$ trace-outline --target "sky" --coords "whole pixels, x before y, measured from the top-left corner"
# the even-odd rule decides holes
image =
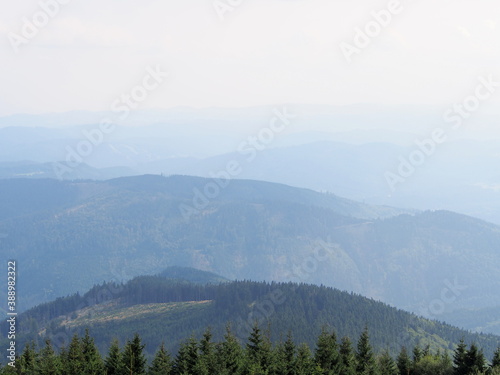
[[[497,0],[395,0],[387,1],[357,0],[105,0],[25,0],[4,2],[0,16],[0,116],[22,113],[48,113],[78,110],[106,111],[135,89],[141,100],[133,103],[138,109],[180,107],[243,107],[283,103],[322,104],[340,106],[358,103],[437,106],[444,109],[473,93],[480,77],[500,77],[500,8]],[[367,45],[355,42],[356,30],[371,31]],[[485,110],[495,108],[500,98],[500,88],[484,105]],[[162,73],[157,81],[152,80],[151,70]],[[35,34],[29,34],[29,23],[35,23]],[[357,50],[346,58],[345,48]],[[145,79],[148,90],[142,89]]]

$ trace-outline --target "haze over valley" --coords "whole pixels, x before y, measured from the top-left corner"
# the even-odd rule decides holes
[[[494,0],[450,2],[299,0],[76,1],[39,0],[6,3],[0,16],[0,199],[0,251],[6,283],[0,290],[0,374],[61,375],[500,375],[500,115],[499,28],[500,9]]]

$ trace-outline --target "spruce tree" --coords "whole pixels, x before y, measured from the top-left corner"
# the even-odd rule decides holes
[[[421,359],[423,355],[422,356],[422,351],[418,344],[415,347],[414,345],[413,352],[412,367],[415,367]]]
[[[156,353],[148,372],[148,375],[170,375],[172,370],[172,362],[171,358],[169,354],[165,348],[163,341],[161,345]]]
[[[271,344],[268,336],[263,334],[262,333],[257,323],[255,323],[250,334],[246,348],[246,354],[247,364],[250,364],[252,368],[255,367],[254,371],[260,371],[259,369],[265,372],[269,367],[271,363]]]
[[[117,339],[114,339],[111,344],[108,350],[108,354],[105,360],[104,364],[105,374],[108,375],[122,375],[122,361],[120,349],[119,344]]]
[[[174,362],[173,371],[174,375],[191,375],[195,373],[197,365],[198,359],[198,350],[197,343],[194,337],[192,335],[189,339],[181,344]]]
[[[411,361],[406,348],[407,347],[403,346],[397,358],[397,365],[399,372],[400,375],[410,375],[411,365]]]
[[[491,365],[491,368],[500,368],[500,347],[498,347],[494,354]]]
[[[295,362],[296,348],[295,344],[293,340],[292,333],[289,331],[287,335],[287,339],[283,346],[283,355],[284,367],[283,365],[284,370],[283,375],[295,375]]]
[[[312,354],[309,347],[304,343],[298,347],[297,354],[295,362],[295,367],[296,375],[308,375],[315,374],[315,368],[316,366],[312,357]]]
[[[397,366],[395,362],[391,356],[390,355],[387,349],[386,349],[379,358],[378,361],[378,373],[381,375],[398,375],[399,371]]]
[[[144,346],[141,342],[140,336],[136,333],[131,341],[128,341],[124,348],[122,358],[122,367],[125,375],[142,375],[146,374],[146,359],[143,352]]]
[[[68,352],[65,347],[66,346],[62,346],[59,351],[59,355],[58,355],[60,363],[61,363],[61,374],[63,375],[67,375],[68,373],[66,370],[66,366],[68,354]]]
[[[66,359],[65,364],[64,362],[65,373],[69,375],[74,374],[78,374],[82,372],[83,368],[83,355],[80,340],[77,334],[74,334],[68,348]]]
[[[210,328],[207,328],[204,333],[199,345],[199,352],[197,364],[195,372],[196,375],[206,375],[215,373],[218,366],[217,367],[215,352],[215,345],[212,341],[212,333]]]
[[[59,357],[55,352],[53,348],[49,339],[45,340],[45,346],[41,350],[38,357],[38,375],[62,375],[62,365]]]
[[[38,374],[38,352],[37,354],[35,343],[31,342],[26,345],[22,353],[19,361],[21,373],[27,375],[34,375]]]
[[[83,360],[82,368],[84,374],[89,375],[101,375],[103,371],[103,362],[100,354],[95,344],[94,339],[90,337],[88,329],[86,329],[85,334],[81,342],[81,352]]]
[[[315,361],[318,366],[322,369],[322,373],[326,375],[338,373],[339,369],[339,364],[340,362],[339,357],[338,346],[335,332],[330,333],[324,328],[323,328],[317,341],[317,346],[315,352]]]
[[[269,370],[269,375],[282,375],[286,373],[285,353],[284,344],[283,342],[279,342],[272,350],[272,357],[271,366]]]
[[[439,359],[440,368],[439,370],[439,374],[449,375],[453,373],[453,364],[451,359],[448,353],[449,352],[445,350],[441,355]]]
[[[482,350],[479,350],[477,346],[473,342],[470,347],[465,356],[465,364],[467,371],[467,373],[471,374],[480,373],[484,372],[486,368],[486,361]]]
[[[465,343],[463,338],[462,338],[454,352],[453,360],[454,368],[454,375],[467,375],[467,366],[466,362],[467,352],[467,347]]]
[[[365,327],[364,331],[362,332],[358,341],[357,348],[356,359],[357,357],[357,375],[376,375],[376,364],[375,359],[371,345],[369,341],[368,327]]]
[[[231,330],[231,326],[228,324],[226,327],[226,332],[224,336],[224,340],[217,348],[217,352],[216,356],[219,367],[219,374],[224,375],[237,374],[241,368],[243,359],[243,353],[242,349],[234,335]]]
[[[355,354],[353,350],[352,343],[349,337],[345,336],[341,339],[341,342],[339,350],[341,367],[341,374],[346,375],[356,375],[356,358]]]

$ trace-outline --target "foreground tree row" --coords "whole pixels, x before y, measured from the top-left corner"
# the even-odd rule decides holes
[[[38,351],[34,344],[27,345],[16,361],[15,368],[8,365],[4,366],[0,374],[53,375],[248,375],[451,375],[500,375],[500,347],[496,350],[492,362],[488,364],[481,350],[473,343],[468,348],[462,339],[451,357],[445,352],[431,352],[430,348],[413,347],[410,355],[406,347],[402,347],[397,359],[392,358],[387,350],[377,355],[373,351],[366,328],[360,336],[355,347],[349,337],[344,337],[339,341],[334,332],[323,329],[317,340],[313,353],[305,343],[297,346],[289,333],[285,341],[273,346],[268,334],[255,325],[245,345],[241,345],[228,325],[222,342],[213,342],[211,332],[208,328],[199,341],[192,337],[182,343],[175,357],[171,356],[162,343],[149,365],[144,352],[144,346],[138,333],[121,348],[115,339],[109,347],[107,354],[103,359],[87,330],[83,338],[74,335],[68,347],[56,354],[49,340],[45,341],[45,346]]]

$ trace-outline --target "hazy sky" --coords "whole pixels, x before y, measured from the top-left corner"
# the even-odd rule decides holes
[[[146,66],[159,67],[170,74],[158,88],[149,92],[140,108],[165,108],[179,106],[205,107],[210,106],[226,107],[284,103],[310,103],[339,105],[357,103],[414,104],[437,104],[445,107],[474,92],[478,76],[492,74],[500,79],[500,7],[497,0],[401,0],[398,11],[368,46],[352,56],[352,63],[347,61],[340,48],[342,42],[354,44],[355,28],[364,29],[373,18],[372,12],[388,8],[390,1],[346,0],[243,0],[220,19],[213,4],[236,4],[238,0],[104,0],[67,1],[50,15],[46,26],[39,26],[37,36],[26,38],[16,54],[11,42],[14,33],[24,38],[23,25],[34,18],[41,24],[45,22],[40,5],[54,0],[3,1],[0,17],[0,114],[57,112],[72,110],[108,110],[114,101],[140,84],[147,73]],[[488,105],[498,105],[500,88]]]

